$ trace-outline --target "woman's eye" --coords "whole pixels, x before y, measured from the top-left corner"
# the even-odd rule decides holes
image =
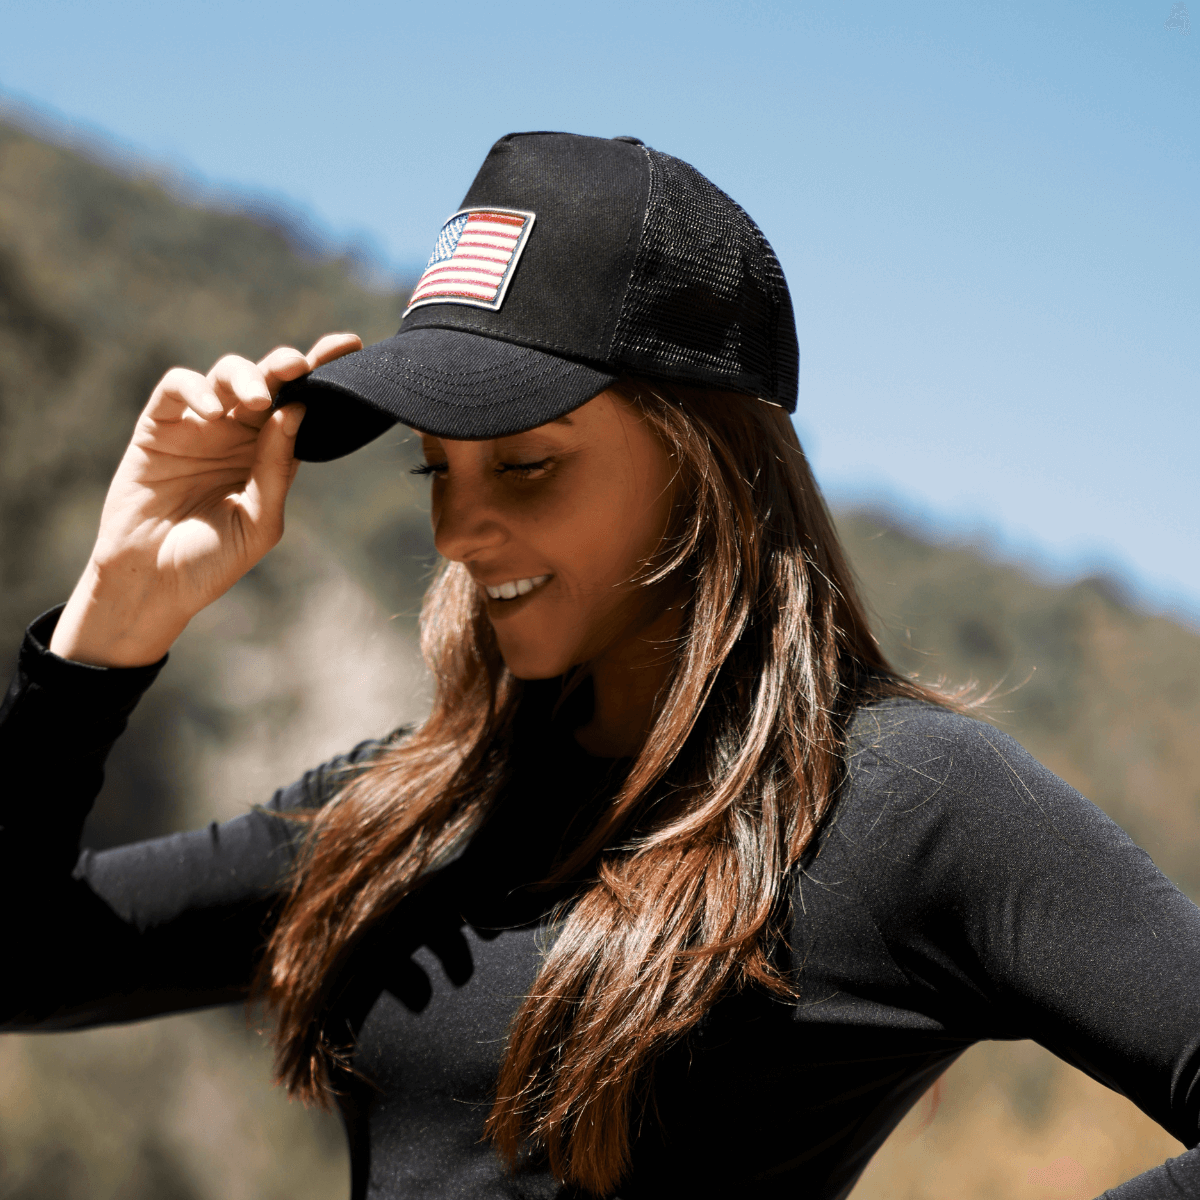
[[[517,463],[499,463],[496,468],[496,474],[504,474],[510,472],[515,472],[523,476],[528,477],[538,473],[543,473],[549,470],[552,464],[552,459],[546,458],[535,462]]]
[[[528,477],[547,472],[553,464],[551,459],[548,458],[532,462],[514,463],[503,462],[496,465],[495,473],[500,475],[512,472],[522,477]],[[418,476],[440,476],[448,470],[448,462],[419,463],[410,468],[411,473]]]
[[[448,464],[444,462],[439,463],[422,463],[415,465],[411,468],[411,473],[420,476],[431,476],[437,474],[446,470]]]

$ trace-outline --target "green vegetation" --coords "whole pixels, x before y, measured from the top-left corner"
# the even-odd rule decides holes
[[[362,288],[349,261],[306,257],[279,224],[208,211],[173,198],[160,186],[0,124],[0,656],[9,667],[27,621],[66,597],[87,557],[108,480],[153,383],[173,364],[204,370],[223,352],[258,357],[280,342],[305,347],[324,331],[351,328],[371,342],[394,332],[404,297]],[[86,840],[96,847],[235,815],[317,761],[421,713],[424,695],[413,620],[433,555],[422,491],[407,474],[416,450],[395,432],[343,462],[301,469],[282,545],[191,627],[115,755]],[[843,512],[839,521],[893,661],[925,678],[1001,685],[987,715],[1121,822],[1188,894],[1200,897],[1200,637],[1167,620],[1135,611],[1097,580],[1050,588],[968,546],[936,545],[871,512]],[[0,1038],[0,1194],[11,1200],[330,1198],[345,1194],[344,1150],[335,1123],[302,1112],[269,1087],[266,1051],[237,1013],[218,1012],[84,1034]],[[949,1073],[938,1113],[910,1115],[856,1196],[1062,1195],[1049,1163],[1078,1158],[1092,1194],[1179,1148],[1121,1100],[1030,1046],[979,1048]],[[1077,1131],[1100,1129],[1111,1154]]]

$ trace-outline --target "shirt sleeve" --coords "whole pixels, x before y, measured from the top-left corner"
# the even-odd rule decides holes
[[[1192,1150],[1106,1193],[1110,1200],[1163,1200],[1200,1194],[1200,909],[1165,878],[1149,857],[1103,812],[1026,753],[1013,739],[980,722],[930,706],[900,703],[861,715],[855,726],[849,781],[852,790],[873,796],[838,834],[854,843],[859,888],[893,960],[944,1028],[978,1039],[1030,1038],[1130,1100]]]
[[[265,805],[226,823],[97,852],[78,850],[82,826],[103,781],[104,760],[138,702],[166,661],[140,668],[105,669],[63,660],[46,649],[60,609],[50,610],[31,625],[20,650],[17,671],[0,712],[0,889],[7,916],[5,984],[0,991],[0,1030],[57,1030],[130,1020],[244,999],[304,825],[286,815],[323,804],[349,770],[368,759],[381,743],[369,741],[275,793]]]

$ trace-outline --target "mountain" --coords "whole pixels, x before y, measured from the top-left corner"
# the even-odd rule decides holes
[[[174,195],[151,177],[0,123],[0,654],[10,666],[25,623],[67,596],[89,552],[107,482],[154,382],[173,364],[203,370],[226,351],[257,358],[280,342],[305,347],[324,331],[350,328],[370,342],[394,332],[405,297],[364,288],[352,259],[323,257],[282,218],[211,211]],[[428,698],[414,638],[415,613],[433,557],[424,492],[406,472],[418,450],[397,431],[341,462],[301,468],[281,546],[188,629],[117,751],[85,840],[98,847],[235,815],[313,763],[420,714]],[[1200,636],[1133,607],[1105,580],[1054,588],[970,545],[941,544],[881,512],[844,511],[836,516],[888,654],[903,670],[996,689],[981,711],[1117,819],[1183,889],[1200,897]],[[12,1200],[344,1196],[344,1150],[336,1124],[290,1106],[269,1085],[265,1050],[237,1014],[219,1012],[78,1034],[0,1039],[0,1193]],[[856,1191],[856,1198],[1094,1194],[1179,1148],[1120,1098],[1028,1043],[973,1049],[899,1128]]]
[[[0,561],[4,584],[0,598],[0,629],[7,645],[32,608],[61,599],[87,550],[101,495],[129,436],[133,420],[164,370],[177,364],[204,371],[224,352],[256,358],[280,342],[304,346],[329,329],[355,329],[371,341],[395,332],[402,297],[369,293],[355,282],[352,262],[312,260],[294,252],[284,229],[178,202],[146,178],[128,178],[89,159],[0,124],[0,519],[5,535]]]
[[[285,227],[181,203],[147,178],[132,176],[0,124],[0,644],[4,666],[11,666],[24,624],[42,610],[65,599],[88,556],[105,490],[140,410],[157,380],[175,364],[204,371],[224,352],[257,358],[279,343],[306,347],[324,332],[352,328],[370,342],[395,332],[403,296],[373,294],[357,284],[350,260],[319,260],[297,253]],[[402,471],[384,480],[390,466],[366,454],[347,470],[344,464],[298,479],[287,544],[240,585],[230,605],[267,606],[276,625],[293,619],[305,590],[295,575],[310,570],[290,552],[311,524],[321,542],[340,547],[359,574],[389,588],[408,613],[420,602],[419,570],[408,570],[412,546],[428,549],[427,520],[412,504],[418,494]],[[173,665],[150,713],[140,716],[111,769],[109,789],[88,836],[97,845],[166,830],[187,807],[174,766],[187,753],[188,729],[219,727],[221,718],[208,699],[220,683],[202,651],[185,671]],[[363,461],[377,468],[363,477]]]

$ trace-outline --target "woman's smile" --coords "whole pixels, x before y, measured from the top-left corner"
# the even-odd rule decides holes
[[[494,600],[508,602],[526,595],[532,592],[550,580],[552,576],[548,574],[544,574],[531,577],[511,579],[497,586],[482,584],[488,596]]]
[[[431,477],[431,514],[438,553],[465,566],[484,597],[506,667],[520,679],[552,678],[579,664],[614,657],[626,658],[669,601],[665,588],[647,590],[636,580],[661,544],[671,517],[675,488],[674,460],[637,411],[615,392],[606,391],[559,420],[505,438],[465,441],[421,435],[425,462],[415,470]]]

